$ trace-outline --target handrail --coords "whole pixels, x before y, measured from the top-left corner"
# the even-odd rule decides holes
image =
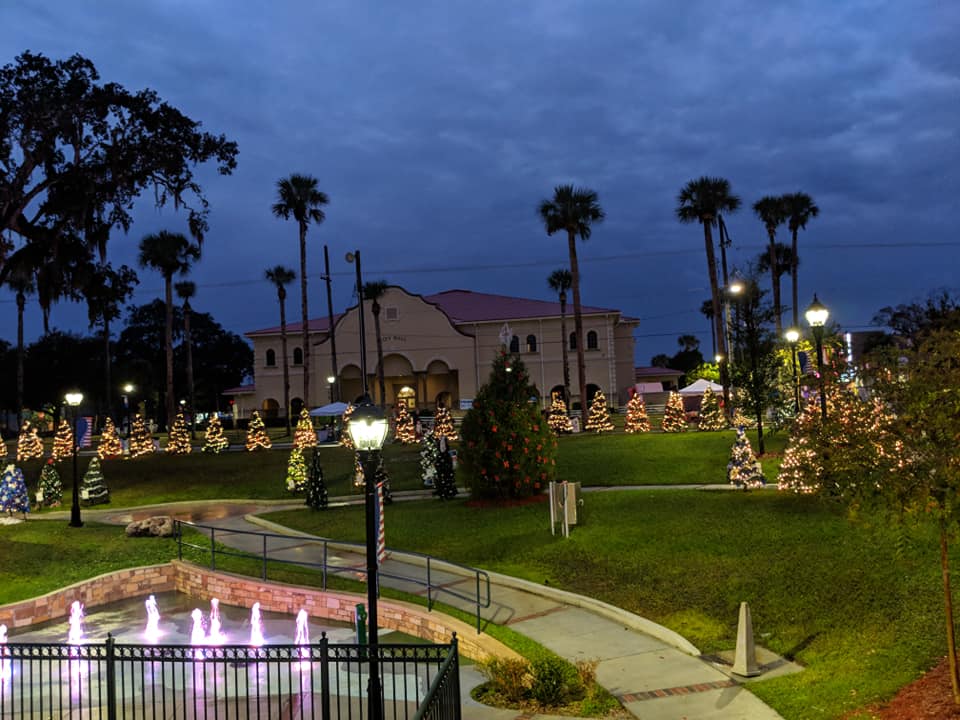
[[[210,569],[216,571],[217,556],[259,559],[261,563],[261,579],[267,581],[269,563],[319,569],[322,577],[321,589],[327,590],[329,575],[345,574],[366,576],[365,561],[354,565],[336,565],[329,561],[331,547],[355,549],[362,559],[365,552],[365,544],[337,541],[304,533],[293,535],[229,528],[183,520],[174,520],[178,547],[178,559],[183,560],[183,548],[188,547],[210,553]],[[400,581],[425,588],[428,610],[432,610],[439,595],[447,595],[470,604],[475,608],[477,634],[481,634],[481,611],[491,606],[490,578],[487,572],[465,565],[445,560],[426,554],[387,548],[388,555],[405,565],[420,564],[425,568],[425,576],[405,575],[394,571],[385,571],[382,566],[378,572],[380,578]],[[268,539],[277,539],[288,542],[293,538],[320,545],[321,557],[319,562],[271,557]],[[459,592],[449,585],[434,583],[433,570],[437,564],[467,578],[473,577],[474,592],[470,594]],[[259,539],[257,553],[228,546],[222,537],[230,535],[252,536]],[[209,542],[202,545],[184,540],[183,529],[186,525],[209,537]],[[404,562],[404,558],[419,561],[418,563]],[[218,532],[222,547],[217,546]],[[274,555],[280,550],[273,550]]]

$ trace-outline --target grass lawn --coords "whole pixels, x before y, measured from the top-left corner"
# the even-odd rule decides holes
[[[739,601],[749,601],[758,642],[807,666],[801,674],[753,684],[750,688],[787,718],[836,718],[849,710],[889,696],[934,664],[945,652],[937,544],[934,535],[919,531],[905,538],[886,526],[855,526],[814,499],[766,491],[750,493],[661,491],[586,494],[584,522],[567,540],[549,535],[546,505],[489,509],[468,507],[465,501],[401,503],[388,508],[386,518],[388,546],[434,554],[448,559],[549,584],[602,599],[655,620],[685,635],[706,652],[734,647]],[[272,520],[324,536],[362,542],[362,508],[351,507],[322,512],[298,511],[269,514]]]

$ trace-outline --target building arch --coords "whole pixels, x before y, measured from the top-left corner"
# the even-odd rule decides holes
[[[280,404],[275,398],[266,398],[262,401],[261,410],[265,418],[275,418],[279,416],[279,412]]]
[[[451,370],[449,363],[445,360],[440,358],[435,358],[426,365],[426,373],[432,375],[440,375],[449,373]]]
[[[518,336],[514,335],[511,338],[509,346],[509,352],[514,353],[520,353],[520,342]]]
[[[449,410],[452,406],[453,398],[452,393],[448,391],[442,391],[435,396],[435,405],[437,409],[443,407]]]
[[[587,334],[587,350],[598,350],[598,335],[596,331],[590,330]]]
[[[596,394],[601,391],[601,388],[597,385],[589,382],[586,386],[587,399],[586,404],[587,409],[591,405]]]
[[[383,369],[385,377],[401,377],[412,376],[414,371],[412,362],[404,355],[396,352],[392,352],[383,356]]]
[[[569,349],[575,351],[577,348],[577,343],[576,332],[571,332],[569,335]]]
[[[551,402],[555,395],[560,397],[562,400],[566,401],[566,394],[564,385],[560,384],[552,387],[550,392],[550,396]]]
[[[265,363],[266,367],[275,367],[277,363],[276,362],[276,353],[274,349],[268,348],[265,353]]]
[[[296,366],[303,365],[303,349],[299,347],[294,347],[292,355],[292,364]]]
[[[537,340],[536,335],[532,334],[527,334],[525,344],[526,348],[526,352],[531,353],[537,352]]]
[[[304,407],[304,403],[302,399],[297,397],[291,399],[290,403],[291,417],[295,419],[298,417],[301,411]]]

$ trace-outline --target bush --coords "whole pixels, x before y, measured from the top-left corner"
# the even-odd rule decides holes
[[[530,689],[530,697],[541,705],[547,707],[564,705],[571,701],[582,698],[584,690],[577,668],[556,655],[550,654],[543,654],[531,660],[530,667],[532,678]]]
[[[527,698],[530,682],[530,669],[526,660],[520,659],[498,658],[494,657],[480,664],[479,668],[490,684],[490,692],[506,703],[513,704],[520,704]]]

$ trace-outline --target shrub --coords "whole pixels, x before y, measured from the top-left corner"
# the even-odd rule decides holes
[[[531,679],[529,666],[526,660],[494,657],[480,664],[479,669],[489,681],[491,692],[505,702],[512,704],[519,704],[525,700],[527,696]]]
[[[551,654],[543,654],[531,660],[530,667],[532,678],[530,689],[530,696],[542,706],[559,706],[582,697],[584,693],[584,689],[578,669],[558,656]]]

